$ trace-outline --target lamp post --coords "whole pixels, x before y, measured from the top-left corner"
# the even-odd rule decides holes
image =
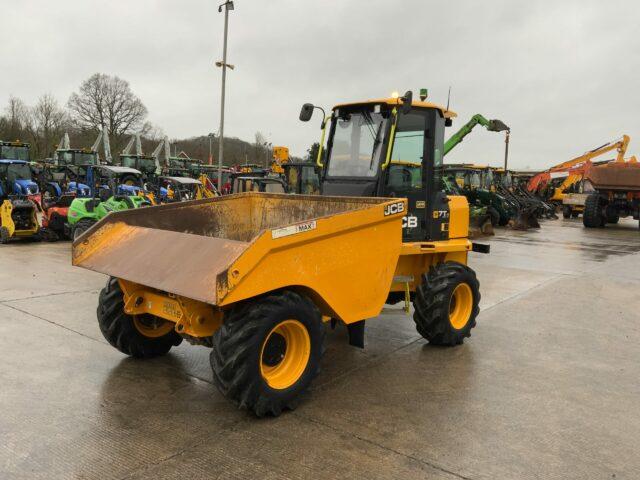
[[[218,12],[221,14],[223,6],[225,11],[224,31],[223,52],[223,60],[220,62],[216,62],[216,66],[221,67],[222,71],[221,96],[221,108],[219,134],[218,174],[218,188],[221,188],[222,182],[223,149],[224,129],[225,90],[226,76],[226,71],[227,67],[234,69],[234,66],[227,63],[227,45],[228,23],[228,18],[229,10],[234,10],[234,4],[232,0],[228,0],[218,7]]]
[[[208,164],[211,165],[212,165],[212,140],[214,137],[215,136],[214,133],[210,133],[208,134],[209,140],[209,151]]]

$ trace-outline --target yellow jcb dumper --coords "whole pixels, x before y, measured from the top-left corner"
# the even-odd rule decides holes
[[[325,331],[324,321],[333,320],[347,325],[351,344],[363,346],[364,320],[378,315],[386,302],[414,300],[416,330],[433,345],[459,345],[475,325],[480,293],[475,273],[466,265],[468,252],[473,248],[468,239],[468,206],[464,197],[442,195],[438,189],[445,122],[453,114],[427,102],[413,102],[406,96],[402,99],[388,99],[336,107],[322,125],[329,133],[322,185],[324,196],[247,193],[112,213],[73,242],[73,264],[107,274],[111,277],[99,297],[98,322],[106,340],[125,354],[146,358],[164,354],[183,340],[210,347],[214,383],[225,396],[260,416],[293,408],[318,372]],[[385,176],[392,157],[423,164],[422,184],[406,192],[384,181],[386,195],[377,194],[374,185]],[[305,118],[314,110],[307,104]]]

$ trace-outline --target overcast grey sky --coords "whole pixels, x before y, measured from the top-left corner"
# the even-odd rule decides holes
[[[476,112],[505,121],[512,128],[510,161],[515,168],[541,168],[565,160],[626,133],[632,137],[629,153],[640,154],[640,33],[640,4],[635,1],[498,1],[338,0],[324,1],[286,0],[236,0],[236,10],[230,13],[229,60],[237,69],[229,72],[226,133],[251,141],[258,129],[274,144],[287,145],[299,156],[319,137],[318,121],[307,125],[297,120],[300,106],[305,100],[327,107],[342,101],[385,96],[396,90],[429,88],[431,100],[445,104],[449,84],[452,88],[451,108],[460,114],[449,134]],[[110,0],[0,0],[2,20],[0,107],[12,93],[32,105],[41,93],[51,92],[63,103],[82,81],[97,71],[125,78],[149,110],[149,120],[174,139],[218,130],[220,71],[212,65],[222,54],[223,15],[217,13],[218,0]],[[477,130],[446,161],[502,164],[503,136]]]

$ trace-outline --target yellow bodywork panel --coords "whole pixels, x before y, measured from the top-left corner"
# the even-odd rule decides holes
[[[10,200],[4,200],[0,206],[0,226],[6,227],[9,233],[9,237],[13,237],[15,230],[15,225],[12,218],[12,212],[13,208]]]
[[[204,337],[212,335],[220,326],[222,322],[222,312],[211,305],[179,296],[159,292],[137,284],[120,279],[119,283],[124,295],[124,312],[131,315],[151,314],[175,323],[175,331],[196,337]]]
[[[386,104],[392,106],[398,106],[402,105],[401,98],[385,98],[375,99],[358,102],[351,102],[339,104],[334,107],[334,109],[342,107],[355,106],[353,105],[376,104]],[[411,102],[413,107],[422,108],[434,108],[440,111],[445,118],[453,118],[458,117],[456,113],[442,106],[429,102],[415,100]]]
[[[469,206],[466,196],[452,195],[447,197],[449,206],[450,215],[449,224],[449,239],[467,238],[469,231]]]
[[[9,238],[14,237],[30,237],[36,235],[38,232],[40,223],[38,217],[38,213],[34,203],[31,215],[31,228],[27,229],[17,229],[12,217],[13,211],[13,203],[9,200],[4,200],[0,205],[0,226],[6,227],[9,233]]]

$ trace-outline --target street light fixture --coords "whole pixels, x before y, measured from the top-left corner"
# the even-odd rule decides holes
[[[215,134],[214,133],[210,133],[208,134],[209,142],[209,151],[208,164],[211,165],[212,165],[212,140],[215,136]]]
[[[224,132],[225,93],[226,73],[227,68],[234,69],[235,67],[227,63],[227,47],[228,25],[228,19],[229,11],[234,9],[234,4],[232,0],[228,0],[218,7],[218,12],[221,13],[223,6],[225,11],[224,30],[223,55],[222,61],[216,62],[216,66],[221,67],[222,71],[221,96],[221,108],[219,134],[218,175],[218,188],[220,189],[222,185],[223,146]]]

